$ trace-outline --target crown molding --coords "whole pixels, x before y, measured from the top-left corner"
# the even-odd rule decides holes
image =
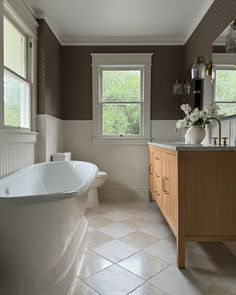
[[[161,38],[156,36],[142,37],[144,36],[136,37],[102,37],[103,36],[97,37],[88,37],[70,36],[72,37],[64,36],[60,36],[60,35],[55,28],[54,24],[45,12],[41,10],[34,10],[35,18],[41,19],[45,19],[45,20],[59,42],[63,46],[178,46],[185,45],[211,6],[215,0],[207,0],[201,11],[199,15],[193,22],[193,24],[184,38],[177,39],[176,37],[165,39],[167,38]],[[26,0],[27,6],[33,8],[30,4],[30,0]]]
[[[56,38],[61,45],[63,45],[62,42],[62,40],[60,36],[55,28],[54,24],[53,23],[45,12],[41,10],[35,10],[35,18],[38,19],[44,19],[50,28]]]
[[[64,37],[60,38],[62,39],[62,45],[65,46],[169,46],[184,45],[184,41],[176,40],[176,38],[170,39],[171,38],[166,39],[158,37],[152,37],[154,36],[148,37],[126,37],[128,36],[122,37],[71,37],[69,38],[64,36]]]
[[[193,22],[193,24],[190,28],[187,34],[185,39],[184,44],[186,44],[189,39],[192,35],[200,23],[201,21],[204,17],[214,2],[216,0],[207,0],[205,4],[202,9],[202,10],[198,16]]]

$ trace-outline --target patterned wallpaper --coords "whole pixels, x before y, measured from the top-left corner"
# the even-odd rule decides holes
[[[192,64],[197,56],[203,56],[207,59],[211,60],[212,50],[212,44],[215,39],[227,26],[236,15],[236,0],[215,0],[213,4],[189,39],[184,46],[118,46],[114,47],[110,46],[61,46],[44,20],[39,20],[39,46],[38,55],[39,59],[38,74],[38,112],[41,114],[48,114],[66,120],[92,120],[92,79],[91,58],[90,53],[96,53],[100,52],[107,53],[112,53],[153,52],[152,80],[151,97],[151,118],[154,120],[169,120],[179,118],[182,114],[179,107],[182,102],[182,98],[173,96],[172,91],[173,84],[176,78],[180,78],[189,77],[189,71]],[[193,97],[189,95],[188,100],[190,103]]]
[[[187,71],[197,56],[203,56],[210,61],[212,57],[212,45],[214,41],[219,35],[229,24],[233,20],[236,15],[236,0],[215,0],[214,2],[202,20],[185,45],[185,67]]]
[[[62,107],[64,120],[92,120],[92,70],[91,65],[92,61],[90,53],[150,53],[154,53],[152,61],[152,76],[151,99],[151,118],[154,120],[169,120],[179,118],[181,114],[179,107],[182,102],[182,98],[174,96],[172,92],[173,85],[177,77],[182,79],[184,70],[184,46],[178,46],[120,46],[114,47],[104,46],[64,46],[62,49]]]
[[[38,114],[47,114],[58,118],[62,118],[61,105],[61,46],[60,44],[47,24],[45,20],[39,18],[38,23],[39,23],[38,36]]]

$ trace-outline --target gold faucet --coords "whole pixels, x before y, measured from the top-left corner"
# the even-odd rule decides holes
[[[221,145],[221,123],[219,119],[214,117],[210,117],[206,119],[203,124],[203,128],[205,128],[206,123],[211,120],[214,120],[218,122],[219,128],[219,145]]]

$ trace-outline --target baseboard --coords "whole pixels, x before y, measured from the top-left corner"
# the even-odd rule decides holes
[[[236,256],[236,242],[223,242],[224,244],[232,253],[233,254]]]
[[[99,189],[99,194],[101,197],[108,198],[119,198],[119,199],[123,198],[125,199],[130,197],[134,197],[139,199],[146,200],[148,199],[148,188],[146,187],[131,187],[127,188],[119,187],[103,187]]]

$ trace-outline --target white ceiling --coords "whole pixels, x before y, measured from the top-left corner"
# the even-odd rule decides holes
[[[99,42],[114,42],[123,43],[131,42],[156,43],[164,43],[183,44],[189,37],[214,1],[215,0],[116,0],[25,0],[31,3],[33,9],[42,15],[44,13],[49,23],[62,41],[62,43]]]

